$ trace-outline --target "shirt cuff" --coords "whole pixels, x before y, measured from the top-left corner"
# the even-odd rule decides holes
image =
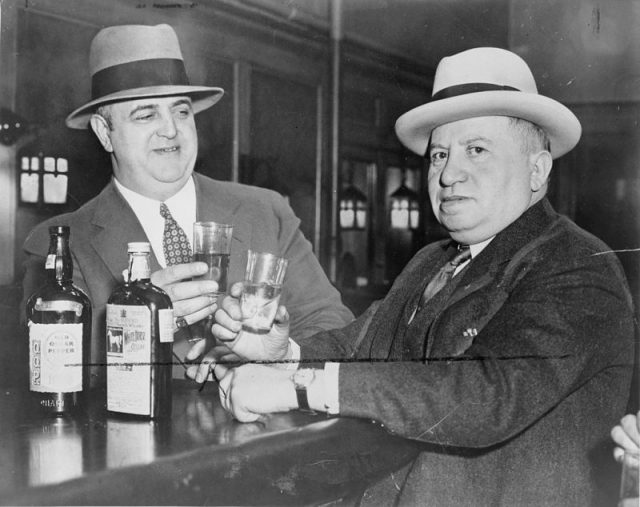
[[[327,413],[333,415],[339,414],[339,369],[340,363],[330,362],[326,362],[324,368],[324,387],[325,405]]]
[[[299,366],[301,355],[301,350],[299,345],[290,338],[289,339],[289,343],[290,349],[292,354],[290,358],[288,358],[284,364],[284,370],[297,370]]]

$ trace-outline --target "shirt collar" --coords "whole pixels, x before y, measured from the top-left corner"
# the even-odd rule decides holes
[[[471,258],[473,258],[477,256],[482,250],[484,250],[495,237],[496,236],[493,236],[488,239],[479,243],[474,244],[470,245],[469,246],[471,253]]]
[[[161,244],[164,225],[164,221],[160,214],[160,201],[146,197],[125,187],[114,178],[115,185],[129,204],[143,227],[148,238],[155,250],[161,247],[153,245]],[[190,241],[192,228],[197,216],[195,183],[192,176],[179,191],[164,202],[168,207],[172,216],[185,232]],[[157,255],[158,259],[163,256]]]
[[[138,211],[145,213],[152,209],[154,213],[159,209],[160,201],[149,198],[124,186],[114,177],[114,182],[116,187],[131,206],[137,214]],[[183,187],[175,194],[165,201],[173,216],[180,215],[180,210],[184,208],[184,204],[189,202],[194,203],[196,198],[195,185],[192,177],[190,177]]]

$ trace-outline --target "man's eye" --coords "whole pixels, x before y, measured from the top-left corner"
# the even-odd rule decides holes
[[[430,156],[431,163],[436,165],[443,162],[445,160],[446,160],[447,156],[446,152],[442,151],[438,151],[440,152],[433,152]]]
[[[486,151],[483,147],[479,146],[471,146],[468,148],[468,152],[473,155],[478,155],[483,153]]]
[[[187,108],[185,108],[177,111],[177,116],[181,118],[188,118],[191,114],[191,110]]]
[[[153,113],[141,113],[139,114],[138,114],[133,118],[137,121],[147,121],[153,118]]]

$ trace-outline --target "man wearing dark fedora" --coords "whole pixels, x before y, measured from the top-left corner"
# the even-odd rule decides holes
[[[475,48],[443,59],[436,70],[431,101],[400,116],[395,132],[406,147],[428,159],[428,189],[434,213],[451,238],[428,245],[409,262],[385,298],[348,326],[299,339],[288,329],[286,315],[267,335],[255,336],[241,329],[237,286],[233,286],[217,311],[213,333],[234,354],[248,360],[287,360],[300,365],[296,371],[257,363],[230,368],[222,360],[213,365],[222,404],[241,421],[253,421],[265,413],[301,408],[380,421],[391,432],[413,440],[421,452],[414,461],[366,491],[360,505],[497,506],[595,506],[615,504],[617,482],[608,431],[624,413],[630,391],[633,351],[633,312],[630,294],[619,261],[607,246],[553,209],[546,195],[553,160],[571,150],[579,140],[582,127],[572,112],[557,101],[539,94],[529,66],[515,53],[497,48]]]
[[[56,217],[36,227],[23,245],[27,255],[24,293],[27,298],[43,278],[48,241],[48,225],[65,224],[71,226],[71,247],[74,263],[74,281],[89,294],[93,307],[92,363],[99,365],[105,361],[105,305],[113,289],[123,281],[122,272],[127,266],[127,242],[147,240],[151,243],[152,281],[167,291],[173,302],[177,328],[186,328],[213,314],[217,300],[209,295],[219,289],[215,281],[190,281],[208,270],[204,263],[191,262],[190,239],[194,221],[212,221],[233,225],[228,281],[242,280],[248,249],[271,252],[289,260],[282,296],[290,310],[292,326],[300,336],[345,325],[354,317],[341,302],[340,295],[330,283],[299,228],[300,222],[283,197],[269,190],[210,179],[193,171],[197,153],[197,137],[194,115],[216,103],[223,95],[222,88],[190,85],[176,34],[170,26],[125,25],[104,28],[94,37],[90,50],[90,68],[92,79],[92,99],[69,115],[66,122],[70,128],[81,129],[92,128],[105,150],[110,153],[114,177],[99,195],[74,212]],[[174,351],[183,356],[189,348],[185,329],[175,335]],[[94,385],[104,378],[104,369],[97,366],[92,371]],[[173,372],[183,377],[184,371],[177,365]]]

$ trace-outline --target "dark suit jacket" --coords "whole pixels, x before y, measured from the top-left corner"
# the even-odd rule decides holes
[[[201,221],[212,220],[221,223],[229,223],[234,225],[228,280],[229,284],[243,279],[248,250],[268,251],[289,259],[281,302],[286,305],[291,316],[292,336],[306,336],[322,330],[340,327],[353,320],[353,315],[341,302],[340,295],[327,279],[308,242],[299,230],[299,221],[282,196],[270,190],[239,184],[219,181],[194,173],[197,204],[197,219]],[[122,271],[127,267],[127,242],[146,240],[146,235],[130,207],[111,181],[99,195],[74,212],[53,218],[37,226],[29,235],[24,246],[26,254],[24,293],[26,298],[43,282],[45,257],[48,249],[48,225],[69,225],[71,229],[70,243],[74,264],[74,282],[89,295],[93,306],[92,363],[105,363],[105,318],[106,302],[116,286],[122,283]],[[160,268],[157,259],[151,254],[152,272]],[[187,344],[174,344],[175,348],[185,353]],[[94,368],[92,374],[100,376],[100,370]]]
[[[302,343],[302,358],[354,358],[339,366],[340,414],[379,420],[391,431],[420,442],[423,451],[403,476],[381,484],[365,498],[375,504],[389,501],[388,493],[400,491],[400,504],[441,506],[540,505],[574,506],[605,505],[607,493],[613,501],[616,467],[612,458],[609,432],[623,414],[629,395],[633,353],[633,316],[631,299],[620,264],[608,247],[564,217],[557,215],[545,198],[498,235],[456,278],[452,289],[434,298],[410,325],[405,324],[425,284],[451,256],[446,241],[427,246],[411,260],[384,300],[344,329],[322,333]],[[604,485],[608,471],[615,477]]]

